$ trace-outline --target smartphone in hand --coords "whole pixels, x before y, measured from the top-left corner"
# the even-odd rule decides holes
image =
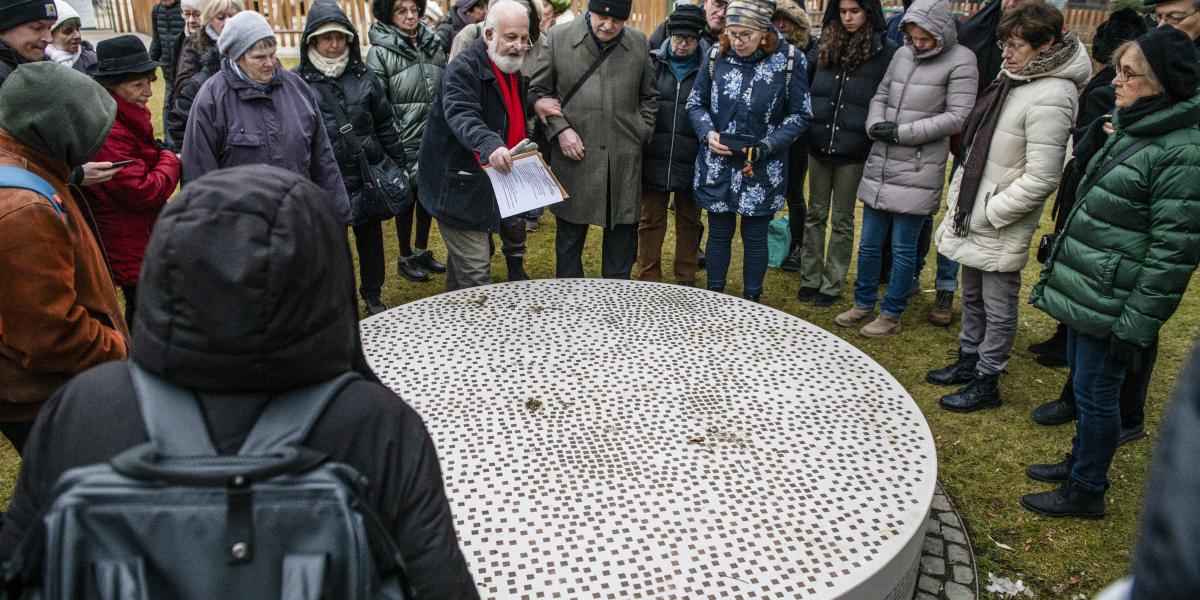
[[[118,168],[126,166],[134,162],[131,158],[130,160],[125,160],[112,162],[112,168]]]

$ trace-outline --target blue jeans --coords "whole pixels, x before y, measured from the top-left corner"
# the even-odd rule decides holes
[[[1067,354],[1078,413],[1075,436],[1072,441],[1072,453],[1075,458],[1071,476],[1081,488],[1094,493],[1103,493],[1108,487],[1107,473],[1116,450],[1121,428],[1120,403],[1120,390],[1125,374],[1124,366],[1114,361],[1109,354],[1109,340],[1084,334],[1068,327]]]
[[[939,252],[937,256],[937,270],[935,284],[935,290],[939,292],[955,292],[958,288],[959,263],[945,257]],[[929,215],[926,219],[921,231],[917,247],[917,267],[914,276],[914,286],[919,286],[919,277],[925,266],[927,256],[931,243],[934,221],[934,215]]]
[[[741,236],[744,248],[743,261],[743,289],[746,296],[761,295],[768,261],[768,230],[771,214],[757,217],[742,215],[741,220]],[[708,212],[709,231],[706,249],[708,289],[724,289],[731,256],[732,241],[738,215],[734,213],[718,213]]]
[[[892,265],[888,289],[882,304],[882,313],[888,317],[899,318],[906,309],[910,289],[916,270],[916,254],[918,238],[925,220],[925,216],[900,214],[879,210],[864,204],[855,289],[855,306],[873,310],[877,302],[882,248],[890,223],[891,231],[891,255]]]

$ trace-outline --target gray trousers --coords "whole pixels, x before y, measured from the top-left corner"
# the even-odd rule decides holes
[[[491,284],[491,255],[492,251],[490,236],[488,232],[456,229],[439,222],[439,230],[447,250],[446,273],[446,290],[451,291]]]
[[[1004,370],[1010,358],[1018,323],[1018,309],[1020,300],[1021,272],[987,272],[963,265],[961,274],[962,294],[962,331],[959,337],[963,353],[979,353],[979,361],[976,368],[979,373],[987,375],[997,374]]]

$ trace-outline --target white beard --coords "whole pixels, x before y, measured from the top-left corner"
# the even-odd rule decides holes
[[[511,74],[516,72],[520,69],[523,58],[523,53],[518,55],[501,55],[496,47],[500,44],[496,43],[495,45],[489,44],[487,49],[489,57],[501,72],[507,74]]]

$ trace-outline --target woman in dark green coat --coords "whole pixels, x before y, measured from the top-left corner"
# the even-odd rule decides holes
[[[367,64],[383,81],[394,114],[396,127],[404,147],[411,181],[416,181],[415,172],[422,134],[431,109],[431,104],[437,96],[447,58],[432,30],[421,21],[427,0],[372,0],[372,13],[375,20],[367,33],[371,44],[367,56]],[[427,247],[432,218],[418,203],[414,202],[416,221],[415,241],[409,239],[412,234],[413,212],[396,217],[401,257],[398,262],[398,274],[412,281],[423,281],[429,279],[428,271],[445,272],[445,266],[433,258]],[[420,190],[414,188],[414,193],[420,195]]]
[[[1107,475],[1120,433],[1119,390],[1125,374],[1140,371],[1143,351],[1156,339],[1161,326],[1174,312],[1200,259],[1200,129],[1195,128],[1200,121],[1200,65],[1195,61],[1189,36],[1166,26],[1122,46],[1114,53],[1116,106],[1110,125],[1099,119],[1093,126],[1112,130],[1102,148],[1089,163],[1073,207],[1043,269],[1029,301],[1068,327],[1068,356],[1079,416],[1071,451],[1061,463],[1029,466],[1026,473],[1033,479],[1062,484],[1057,490],[1024,496],[1020,502],[1028,509],[1051,516],[1103,517]]]

